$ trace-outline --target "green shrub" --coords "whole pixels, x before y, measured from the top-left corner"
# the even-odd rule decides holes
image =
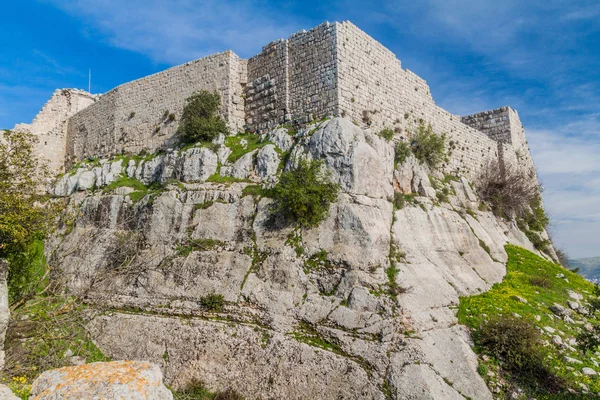
[[[272,194],[275,201],[274,208],[276,213],[294,221],[304,227],[312,227],[317,225],[326,218],[330,204],[336,201],[339,190],[339,185],[330,181],[330,176],[323,171],[323,162],[319,160],[312,161],[300,160],[296,168],[282,173],[279,183],[272,189]]]
[[[527,237],[531,242],[537,250],[542,251],[546,250],[550,243],[548,240],[544,239],[537,233],[533,231],[529,230],[525,230],[525,233]]]
[[[41,236],[26,246],[23,251],[13,253],[8,257],[9,265],[7,280],[9,296],[9,301],[11,304],[21,299],[27,295],[35,294],[44,283],[42,279],[46,271],[46,259],[44,255],[44,243]]]
[[[395,167],[399,164],[403,164],[410,155],[411,153],[411,148],[408,143],[404,142],[399,142],[395,147]]]
[[[542,204],[542,199],[539,191],[531,201],[530,204],[531,211],[527,211],[524,218],[527,224],[531,230],[539,232],[543,231],[547,226],[549,222],[549,219],[545,213]]]
[[[221,311],[224,303],[224,296],[221,294],[215,294],[213,293],[208,295],[201,298],[199,302],[202,307],[210,311],[218,312]]]
[[[388,141],[392,140],[394,136],[394,131],[390,128],[384,128],[379,134],[381,137]]]
[[[433,132],[432,126],[421,123],[418,127],[416,133],[413,137],[411,143],[412,151],[419,162],[426,164],[430,167],[433,168],[437,167],[445,158],[445,135],[439,135]]]
[[[189,143],[200,141],[211,141],[221,133],[226,134],[228,130],[226,123],[218,114],[220,102],[220,97],[218,93],[204,90],[195,94],[188,98],[182,114],[180,126],[178,132],[184,141]],[[175,114],[170,114],[168,119],[172,121],[171,117],[175,118]]]
[[[557,377],[546,365],[545,354],[541,347],[540,333],[531,322],[518,317],[497,315],[491,318],[488,322],[483,324],[475,336],[476,343],[488,353],[503,361],[504,368],[516,374],[520,380],[542,386],[551,393],[556,393],[563,389],[564,383],[561,378]]]
[[[600,345],[600,325],[594,325],[591,331],[585,329],[580,332],[576,337],[577,345],[583,353],[589,352],[595,352]]]
[[[173,391],[173,399],[176,400],[245,400],[241,395],[230,388],[224,391],[213,393],[200,381],[196,381],[183,390]]]
[[[394,196],[393,201],[394,208],[398,210],[404,208],[405,204],[406,204],[406,200],[403,194],[399,192],[394,192]]]
[[[542,276],[536,276],[531,278],[530,277],[530,281],[531,285],[540,287],[545,288],[549,288],[552,286],[552,282],[548,277]]]

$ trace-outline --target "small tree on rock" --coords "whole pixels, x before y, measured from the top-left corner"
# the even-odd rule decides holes
[[[225,134],[229,131],[226,122],[218,113],[220,102],[220,97],[218,93],[202,90],[187,99],[183,112],[179,129],[179,133],[184,141],[190,143],[201,141],[211,141],[221,133]]]
[[[32,146],[37,139],[34,135],[4,131],[0,136],[0,258],[8,259],[9,265],[8,283],[11,300],[14,301],[31,289],[35,279],[34,275],[40,272],[34,269],[39,266],[33,265],[32,258],[40,252],[40,246],[34,244],[44,238],[54,220],[54,208],[46,202],[46,197],[42,192],[45,180],[49,176],[47,170],[34,155]]]
[[[331,182],[328,174],[323,171],[323,162],[319,160],[311,161],[300,160],[296,169],[282,173],[279,183],[272,190],[275,201],[275,212],[295,221],[303,227],[312,227],[317,225],[326,218],[330,204],[336,201],[340,185]]]

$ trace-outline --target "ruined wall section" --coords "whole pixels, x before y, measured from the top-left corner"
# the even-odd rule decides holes
[[[80,111],[85,109],[93,104],[97,97],[83,90],[71,89],[61,89],[55,91],[50,99],[43,107],[33,120],[31,124],[19,124],[15,126],[14,130],[18,132],[26,132],[34,134],[37,137],[38,141],[34,147],[34,154],[42,158],[48,163],[48,167],[53,171],[58,172],[62,171],[67,149],[67,129],[68,119]]]
[[[263,47],[262,52],[248,60],[247,64],[248,84],[246,88],[246,122],[248,126],[258,130],[264,130],[285,122],[289,111],[288,96],[288,40],[280,39]]]
[[[497,141],[510,144],[512,143],[511,132],[511,127],[509,113],[509,107],[503,107],[497,109],[489,110],[471,115],[461,117],[461,122],[471,127],[484,133],[492,139]]]
[[[196,60],[120,86],[103,95],[96,103],[70,119],[68,128],[69,142],[67,163],[90,156],[106,156],[123,152],[137,153],[143,150],[153,151],[174,145],[177,141],[176,134],[186,99],[199,90],[217,91],[221,96],[221,115],[227,120],[232,131],[236,132],[243,127],[243,112],[242,85],[240,78],[244,69],[244,64],[231,50]],[[174,119],[168,118],[173,113]]]
[[[477,130],[462,123],[459,117],[451,114],[436,105],[426,82],[411,71],[402,69],[400,62],[392,52],[350,22],[336,23],[337,32],[339,99],[340,113],[351,118],[361,125],[366,124],[376,131],[388,126],[400,133],[401,137],[408,139],[420,123],[431,124],[436,133],[445,133],[451,150],[451,155],[444,168],[447,173],[460,173],[471,179],[476,178],[481,168],[498,156],[498,146],[496,142]]]
[[[289,55],[289,100],[291,119],[303,123],[329,115],[338,116],[338,91],[336,23],[332,24],[326,22],[308,31],[301,31],[289,37],[288,41]]]
[[[525,136],[525,132],[517,111],[507,106],[500,108],[486,111],[467,116],[461,118],[462,122],[482,132],[494,140],[500,143],[503,149],[504,162],[533,175],[537,180],[535,168]]]

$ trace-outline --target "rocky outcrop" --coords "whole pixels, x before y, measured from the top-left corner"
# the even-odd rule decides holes
[[[120,399],[143,400],[173,400],[173,395],[163,384],[161,371],[158,366],[143,361],[119,361],[115,362],[99,362],[80,366],[66,367],[42,373],[33,383],[30,400],[69,400],[92,399]]]
[[[168,383],[178,389],[200,380],[213,390],[225,390],[235,381],[236,389],[249,398],[430,399],[492,398],[478,372],[468,333],[457,322],[454,309],[460,297],[487,290],[505,275],[505,243],[513,243],[536,251],[514,222],[498,220],[491,212],[476,211],[478,200],[466,179],[446,177],[419,164],[413,157],[394,168],[394,144],[367,130],[363,131],[346,119],[338,118],[315,125],[297,134],[285,169],[290,169],[300,157],[322,160],[332,178],[343,189],[323,222],[316,228],[300,229],[273,218],[270,198],[249,195],[245,189],[251,183],[276,181],[278,170],[277,135],[266,134],[275,143],[241,156],[234,164],[221,166],[220,175],[242,176],[249,181],[230,183],[188,182],[170,185],[134,204],[126,194],[81,193],[70,198],[70,208],[79,215],[73,231],[48,243],[66,289],[105,310],[90,321],[88,329],[103,352],[113,358],[148,360],[160,366]],[[179,155],[169,153],[126,174],[158,180],[186,172],[188,167],[178,168]],[[133,250],[121,251],[122,242],[135,243]],[[401,204],[394,200],[405,193],[408,197]],[[211,301],[222,296],[222,302],[213,307]],[[449,193],[441,203],[439,192]]]
[[[4,385],[0,384],[0,399],[7,400],[20,400],[20,398],[15,395],[11,390],[10,388]]]

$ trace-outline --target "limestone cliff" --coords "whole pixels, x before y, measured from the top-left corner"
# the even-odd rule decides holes
[[[308,126],[292,137],[284,128],[265,134],[261,145],[235,158],[222,137],[215,145],[170,151],[153,157],[105,160],[95,165],[83,165],[62,177],[51,191],[58,196],[68,196],[68,214],[74,220],[50,240],[47,251],[56,276],[65,290],[86,300],[92,311],[87,327],[99,348],[112,359],[148,360],[161,366],[168,384],[178,389],[199,380],[217,391],[233,386],[247,398],[280,399],[428,399],[492,399],[491,393],[477,371],[477,362],[467,330],[456,322],[455,308],[460,297],[485,291],[505,276],[505,243],[513,243],[538,253],[514,221],[500,220],[489,211],[478,211],[479,201],[468,180],[431,171],[411,157],[394,167],[394,144],[342,117]],[[299,157],[321,159],[343,190],[324,222],[314,229],[296,229],[271,218],[270,199],[259,195],[256,185],[271,186],[283,168],[290,168]],[[394,194],[408,194],[405,204],[393,204]],[[214,308],[210,302],[222,294],[224,304]],[[144,189],[135,187],[134,181],[150,186]]]

